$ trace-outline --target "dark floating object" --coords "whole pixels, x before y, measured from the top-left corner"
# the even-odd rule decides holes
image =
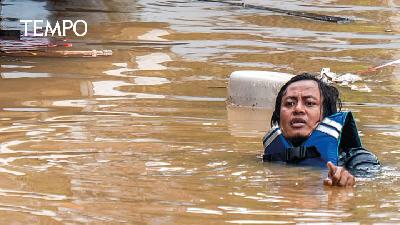
[[[198,0],[201,1],[208,2],[212,2],[228,4],[234,6],[240,6],[246,8],[264,10],[279,13],[286,14],[291,16],[295,16],[305,18],[321,21],[336,23],[348,23],[352,22],[352,20],[348,18],[342,17],[332,16],[306,12],[290,10],[287,10],[276,8],[264,6],[259,6],[250,4],[246,4],[243,2],[221,1],[217,0]]]
[[[48,11],[55,12],[79,12],[98,13],[131,13],[129,12],[118,11],[108,10],[97,9],[81,8],[66,8],[62,9],[52,9]]]
[[[19,30],[0,30],[0,39],[4,39],[13,40],[20,39],[21,33],[21,31]]]

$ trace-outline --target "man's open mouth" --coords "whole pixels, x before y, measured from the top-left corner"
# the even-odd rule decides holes
[[[302,127],[306,124],[306,120],[299,118],[295,118],[290,121],[290,126],[295,127],[293,128],[298,128]]]

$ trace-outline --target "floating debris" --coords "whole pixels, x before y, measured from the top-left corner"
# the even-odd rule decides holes
[[[55,53],[60,54],[66,56],[75,56],[90,57],[107,56],[112,56],[112,50],[93,50],[89,51],[55,51]]]
[[[395,60],[388,63],[386,63],[382,65],[377,66],[368,68],[367,70],[357,71],[357,74],[364,74],[375,73],[380,69],[384,68],[388,66],[391,66],[396,64],[400,64],[400,59],[396,60]]]
[[[263,10],[278,13],[285,14],[291,16],[305,18],[320,21],[335,23],[341,24],[350,23],[354,21],[349,18],[348,18],[336,16],[325,15],[307,12],[302,11],[288,10],[277,8],[265,6],[260,5],[248,4],[244,1],[232,1],[226,0],[228,1],[218,0],[200,0],[198,1],[209,2],[224,3],[233,6],[240,6],[244,8]]]
[[[0,39],[0,55],[4,56],[25,57],[88,57],[109,56],[113,55],[111,50],[88,50],[84,51],[78,50],[65,50],[65,48],[71,48],[73,44],[66,41],[68,40],[62,39],[63,40],[55,39],[41,38],[29,36],[24,36],[19,39]]]
[[[19,39],[21,35],[21,31],[19,30],[1,30],[0,28],[0,38],[3,39],[13,40],[17,40]]]
[[[400,59],[398,60],[396,60],[382,65],[374,67],[374,69],[379,69],[384,67],[389,66],[396,64],[400,64]]]
[[[20,36],[17,38],[12,38],[0,37],[0,55],[17,55],[21,52],[29,51],[33,52],[42,51],[47,51],[51,48],[56,48],[60,50],[59,48],[67,48],[72,47],[72,43],[70,43],[65,39],[52,39],[40,37],[35,37],[28,33],[28,36]],[[29,55],[35,55],[34,53]]]
[[[348,83],[352,83],[363,80],[357,75],[349,73],[345,73],[347,74],[340,75],[332,79],[332,81],[339,83],[348,82]]]
[[[351,90],[353,90],[363,92],[372,92],[372,91],[368,86],[364,84],[364,86],[360,86],[352,85],[350,86]]]
[[[363,81],[361,77],[355,74],[350,73],[346,73],[341,75],[335,73],[330,70],[330,68],[322,68],[320,74],[320,79],[321,79],[325,82],[329,83],[333,83],[333,82],[338,84],[341,86],[350,87],[352,91],[353,90],[364,92],[371,92],[371,89],[365,84],[362,86],[358,86],[352,83],[354,83],[359,81]]]
[[[330,68],[322,68],[320,73],[322,78],[326,78],[326,77],[331,79],[331,80],[337,77],[337,74],[333,72],[330,71]]]
[[[91,57],[108,56],[112,56],[112,50],[95,50],[81,51],[65,50],[59,51],[61,50],[52,51],[49,50],[45,51],[2,51],[1,54],[4,55],[22,57],[30,57],[34,56],[41,57]]]
[[[112,50],[65,50],[65,48],[71,48],[73,44],[64,39],[51,39],[43,37],[34,37],[29,32],[27,36],[21,36],[17,39],[9,38],[5,38],[3,36],[18,35],[18,32],[8,31],[7,32],[3,31],[1,34],[3,38],[0,38],[0,55],[3,56],[26,57],[87,57],[112,56]]]
[[[330,68],[322,68],[320,74],[321,78],[326,79],[327,79],[336,83],[352,83],[363,80],[361,78],[361,77],[355,74],[350,73],[346,73],[342,75],[339,75],[331,71],[330,72]]]

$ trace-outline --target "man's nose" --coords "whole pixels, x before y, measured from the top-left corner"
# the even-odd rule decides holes
[[[305,111],[305,105],[300,101],[295,105],[294,112],[295,113],[304,113]]]

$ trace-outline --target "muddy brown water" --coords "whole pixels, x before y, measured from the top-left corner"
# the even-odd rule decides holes
[[[327,188],[321,185],[327,171],[262,163],[259,157],[262,153],[261,138],[268,128],[268,110],[231,108],[226,105],[226,87],[229,74],[237,70],[266,70],[293,73],[318,72],[325,66],[338,73],[359,71],[400,58],[400,1],[265,1],[250,1],[255,4],[349,17],[356,21],[349,24],[333,24],[298,18],[265,11],[231,6],[221,3],[194,1],[59,1],[23,1],[1,0],[2,29],[20,28],[19,19],[85,19],[89,26],[88,34],[83,38],[69,37],[73,50],[111,49],[115,53],[110,57],[83,58],[75,57],[25,57],[1,55],[0,106],[0,217],[3,224],[331,224],[400,224],[400,162],[400,65],[388,67],[375,73],[365,74],[360,85],[367,85],[373,92],[354,91],[340,86],[344,108],[355,113],[364,145],[378,156],[384,166],[381,174],[373,179],[359,179],[355,189]]]

